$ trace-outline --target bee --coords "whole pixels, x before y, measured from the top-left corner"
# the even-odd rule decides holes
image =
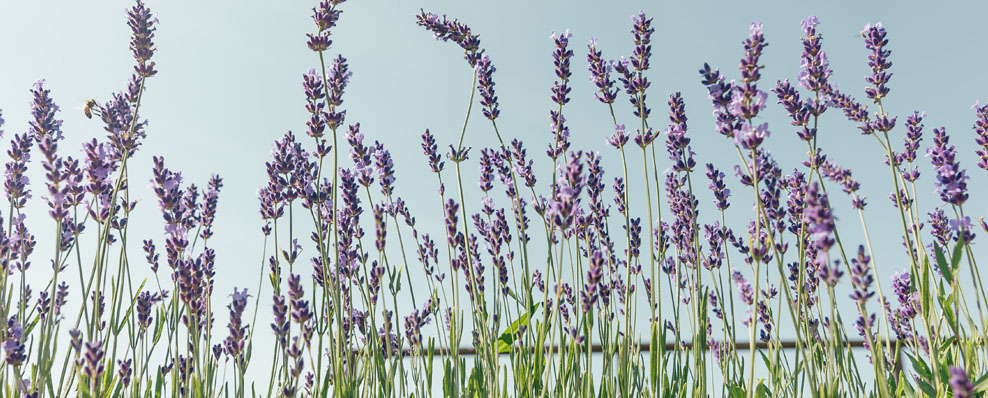
[[[87,101],[86,101],[85,105],[83,109],[84,113],[87,118],[91,119],[93,115],[93,109],[98,107],[98,104],[95,99],[91,99]]]

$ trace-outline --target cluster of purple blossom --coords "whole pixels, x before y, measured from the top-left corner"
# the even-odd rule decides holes
[[[158,285],[135,284],[127,260],[127,230],[137,202],[131,198],[127,164],[140,147],[148,126],[139,112],[147,79],[155,76],[155,17],[140,0],[127,12],[135,66],[126,88],[105,102],[89,101],[85,111],[103,122],[107,137],[84,142],[79,160],[59,153],[63,135],[58,106],[42,80],[33,87],[28,131],[11,139],[4,184],[9,206],[6,227],[0,226],[0,285],[10,294],[0,307],[3,361],[0,382],[21,396],[128,395],[246,396],[257,309],[271,308],[273,344],[266,391],[279,396],[429,396],[440,379],[446,396],[624,395],[823,396],[975,396],[985,391],[983,335],[976,327],[987,302],[972,247],[978,228],[965,211],[969,178],[944,127],[934,128],[929,157],[940,202],[922,221],[917,186],[926,113],[909,113],[900,150],[892,142],[897,119],[885,110],[892,64],[885,27],[869,23],[861,33],[868,53],[867,106],[837,88],[815,16],[803,20],[799,75],[770,89],[808,150],[801,166],[787,173],[765,145],[771,134],[764,117],[770,93],[761,88],[767,42],[761,23],[751,23],[735,81],[705,63],[698,73],[713,108],[715,132],[730,139],[739,156],[731,177],[711,162],[703,168],[716,213],[709,224],[702,220],[699,193],[692,183],[697,164],[683,93],[668,95],[668,126],[659,128],[647,103],[654,19],[642,12],[631,17],[632,54],[608,61],[594,38],[585,47],[593,97],[609,109],[614,132],[603,140],[620,154],[622,174],[608,178],[602,153],[574,148],[564,111],[573,93],[571,32],[551,34],[554,81],[549,89],[551,137],[545,152],[552,176],[541,180],[523,141],[503,138],[496,122],[502,117],[494,82],[495,65],[467,24],[422,10],[416,21],[438,40],[458,44],[474,74],[471,84],[499,145],[474,150],[464,144],[473,96],[457,143],[443,154],[439,137],[425,129],[420,147],[435,178],[444,232],[428,234],[400,195],[394,158],[386,143],[367,139],[358,122],[347,122],[343,98],[352,76],[347,59],[337,54],[327,63],[343,0],[326,0],[313,7],[314,30],[306,41],[321,65],[302,74],[307,137],[288,132],[275,141],[258,196],[265,246],[258,290],[233,290],[225,330],[214,331],[213,297],[218,253],[210,246],[223,180],[215,175],[200,189],[154,155],[151,184],[164,225],[164,263],[170,271],[171,287],[157,279],[161,257],[153,239],[142,240],[143,255]],[[892,207],[898,213],[908,269],[891,275],[892,296],[885,296],[877,262],[891,256],[873,251],[860,181],[820,145],[822,115],[836,107],[881,149],[890,174]],[[42,196],[57,230],[51,282],[34,296],[24,277],[37,243],[21,212],[33,199],[27,171],[35,145],[41,153],[46,187]],[[837,217],[838,186],[859,218],[865,242],[852,251]],[[974,105],[978,167],[988,170],[988,105]],[[77,261],[83,300],[74,325],[65,320],[70,287],[63,273]],[[479,168],[479,204],[467,201],[461,168],[469,164],[471,150]],[[753,217],[734,221],[739,194],[732,184],[751,190]],[[96,230],[92,268],[84,268],[80,246],[85,230]],[[872,368],[862,372],[848,347],[855,331]],[[632,121],[624,124],[615,109],[622,92],[630,102]],[[642,180],[628,176],[634,148],[641,149]],[[59,369],[57,336],[66,328],[71,342]],[[460,355],[465,327],[475,356],[472,367]],[[841,302],[855,305],[855,321],[844,324]],[[312,221],[307,237],[297,236],[299,215]],[[441,377],[434,376],[433,357],[446,354]],[[764,362],[770,378],[756,383],[756,363]],[[849,275],[849,295],[836,294],[844,275]],[[666,158],[655,155],[663,133]],[[254,296],[254,321],[244,318]],[[782,341],[787,332],[797,338],[793,347]],[[647,304],[647,320],[640,319],[638,305]],[[903,355],[910,357],[912,370],[902,370]],[[233,366],[232,381],[217,370]],[[740,351],[747,331],[749,358]],[[719,387],[710,376],[716,368],[723,382]]]

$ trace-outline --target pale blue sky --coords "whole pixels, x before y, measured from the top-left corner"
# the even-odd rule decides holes
[[[348,57],[354,75],[344,99],[348,122],[360,122],[369,140],[383,140],[396,158],[398,194],[405,196],[425,231],[439,232],[435,186],[418,146],[421,132],[430,127],[443,147],[457,138],[472,75],[455,45],[437,42],[414,21],[420,7],[459,18],[474,28],[497,67],[495,78],[502,114],[499,124],[504,135],[525,139],[541,171],[549,166],[541,152],[550,138],[548,115],[552,74],[550,32],[570,29],[573,34],[573,100],[565,109],[575,148],[602,150],[610,179],[620,171],[617,154],[602,144],[612,128],[606,107],[594,101],[586,70],[585,42],[595,36],[607,59],[631,53],[630,16],[642,9],[656,19],[649,98],[654,114],[664,120],[668,93],[683,92],[697,162],[711,162],[727,172],[737,162],[731,145],[712,130],[711,108],[696,71],[705,61],[734,78],[749,21],[763,21],[767,41],[763,89],[769,89],[778,78],[796,78],[799,65],[801,19],[816,13],[835,78],[843,90],[863,98],[866,52],[858,33],[866,23],[881,21],[888,29],[894,67],[887,109],[901,118],[894,135],[900,138],[905,115],[913,110],[927,111],[924,152],[934,126],[946,125],[963,166],[971,171],[969,215],[985,215],[986,173],[975,168],[972,102],[977,98],[988,98],[987,55],[981,47],[988,4],[979,2],[924,3],[916,2],[661,2],[521,1],[420,1],[352,1],[345,4],[331,51]],[[187,181],[203,185],[214,171],[224,178],[213,244],[217,251],[217,301],[224,304],[234,285],[256,289],[262,239],[255,192],[265,183],[264,167],[272,142],[289,129],[303,134],[306,115],[300,81],[302,72],[318,65],[318,57],[305,47],[305,33],[312,31],[310,15],[314,1],[148,1],[160,20],[156,37],[158,75],[149,81],[141,111],[150,121],[147,140],[131,165],[134,197],[144,200],[133,220],[132,236],[160,238],[162,225],[148,181],[152,154],[164,156],[169,167],[183,171]],[[4,137],[27,130],[29,89],[36,79],[45,78],[65,121],[63,153],[77,154],[79,142],[103,135],[101,125],[82,116],[81,107],[88,98],[104,99],[122,87],[132,67],[124,12],[130,1],[5,1],[0,4],[0,106],[7,121]],[[899,245],[897,216],[886,198],[891,189],[874,140],[863,136],[834,109],[821,120],[820,146],[843,166],[852,167],[871,203],[866,213],[886,285],[892,268],[907,268]],[[805,150],[774,98],[765,116],[773,133],[768,144],[787,171],[803,158]],[[845,196],[837,194],[830,199],[840,211],[842,236],[851,246],[863,242],[858,221]],[[477,147],[495,144],[489,125],[476,107],[466,144]],[[733,219],[745,218],[751,196],[729,177],[734,196]],[[39,199],[33,200],[33,225],[42,249],[49,241]],[[924,210],[936,203],[927,158],[922,183]],[[713,215],[709,194],[701,193],[701,217]],[[618,110],[619,121],[632,119],[623,93]],[[45,251],[37,252],[36,271],[47,273]],[[468,184],[474,188],[475,163],[470,162]],[[41,181],[38,163],[32,163],[33,181]],[[133,263],[139,267],[139,246],[133,245]],[[260,338],[269,333],[262,317]]]

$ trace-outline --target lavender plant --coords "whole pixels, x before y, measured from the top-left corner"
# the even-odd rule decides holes
[[[216,175],[197,187],[154,155],[151,182],[164,226],[161,237],[137,237],[152,278],[140,279],[128,259],[128,224],[138,202],[131,197],[128,167],[150,129],[140,112],[146,85],[156,75],[153,13],[139,0],[126,13],[135,65],[124,90],[86,104],[85,114],[103,124],[107,137],[84,142],[80,158],[61,154],[61,111],[43,80],[32,88],[29,130],[11,138],[4,185],[8,206],[0,231],[0,272],[3,362],[0,377],[4,396],[386,397],[425,396],[688,396],[763,397],[778,396],[975,397],[988,390],[984,333],[986,296],[972,245],[980,228],[988,233],[988,223],[965,213],[969,178],[944,127],[933,128],[932,144],[923,149],[925,112],[906,113],[904,128],[882,102],[891,93],[891,49],[882,24],[867,25],[861,33],[870,70],[862,102],[837,88],[815,16],[802,21],[801,73],[764,90],[761,58],[769,43],[758,22],[743,42],[736,80],[705,63],[698,71],[717,122],[706,134],[726,136],[738,155],[736,164],[698,164],[683,94],[669,93],[666,128],[649,105],[653,20],[644,13],[631,16],[632,54],[609,60],[594,38],[585,47],[591,95],[607,108],[613,133],[603,138],[612,154],[576,148],[564,113],[577,84],[571,80],[575,54],[571,32],[553,33],[550,129],[542,169],[521,140],[502,135],[493,61],[467,23],[422,10],[415,21],[440,41],[458,44],[473,74],[460,136],[422,132],[421,148],[434,180],[438,232],[419,224],[403,197],[389,145],[366,137],[359,122],[347,120],[343,100],[353,72],[330,38],[342,14],[343,0],[325,0],[313,7],[314,26],[306,41],[317,66],[300,76],[307,118],[305,136],[288,132],[275,141],[258,196],[264,242],[259,285],[227,295],[226,328],[216,325],[213,296],[217,253],[210,244],[224,180]],[[891,180],[885,182],[903,247],[908,262],[887,281],[878,278],[892,255],[872,247],[867,201],[850,169],[837,164],[817,142],[828,109],[857,124],[864,141],[876,143]],[[42,198],[55,233],[50,278],[33,292],[24,275],[32,264],[37,239],[27,227],[25,208],[35,202],[26,173],[36,146],[45,176]],[[771,131],[761,114],[770,104],[770,93],[788,116],[797,140],[806,142],[806,160],[784,167],[766,147]],[[988,171],[988,105],[974,105],[977,166]],[[497,146],[473,149],[466,138],[476,100]],[[932,186],[940,202],[919,207],[921,148],[933,167]],[[858,217],[864,242],[843,241],[840,234],[855,223],[838,223],[836,206],[848,206]],[[271,362],[258,365],[268,380],[248,377],[255,342],[270,342]],[[621,170],[605,176],[604,155],[620,159]],[[464,179],[467,167],[480,168],[475,192]],[[259,312],[271,312],[270,330],[256,327]],[[620,115],[621,96],[631,103],[631,115]],[[711,208],[697,198],[705,188],[713,199]],[[640,166],[642,179],[628,172]]]

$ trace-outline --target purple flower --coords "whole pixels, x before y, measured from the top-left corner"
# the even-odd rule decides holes
[[[869,121],[869,114],[866,106],[862,104],[853,98],[845,94],[840,92],[835,88],[831,88],[829,95],[831,101],[831,105],[844,111],[845,116],[851,121],[860,123],[859,127],[861,134],[865,135],[872,134],[873,130]]]
[[[570,61],[574,53],[568,48],[569,40],[572,36],[568,29],[561,34],[553,32],[550,38],[553,39],[555,46],[553,53],[553,60],[555,72],[557,79],[554,83],[552,90],[552,100],[561,106],[569,102],[568,94],[572,89],[567,85],[571,76]]]
[[[630,225],[624,228],[628,231],[630,238],[630,246],[628,249],[628,254],[629,258],[638,258],[640,254],[641,238],[641,231],[640,218],[632,218],[630,221]]]
[[[125,155],[133,155],[141,144],[140,140],[146,137],[145,127],[147,126],[147,120],[136,119],[137,103],[141,93],[144,79],[134,74],[128,82],[128,88],[122,92],[115,93],[110,100],[101,105],[97,105],[93,112],[99,115],[104,124],[104,129],[110,142],[106,144],[112,149],[111,158],[117,161],[121,160]]]
[[[586,274],[586,282],[584,285],[584,290],[581,294],[581,301],[583,312],[589,312],[597,300],[599,294],[598,291],[601,287],[601,279],[603,275],[603,268],[604,258],[600,251],[594,250],[591,256],[589,268]]]
[[[482,192],[489,192],[493,187],[495,154],[493,150],[484,147],[481,151],[481,155],[479,163],[480,168],[479,187]]]
[[[895,271],[892,276],[892,287],[900,306],[899,310],[901,315],[908,319],[915,317],[918,313],[919,307],[919,292],[912,291],[912,285],[911,274],[908,272],[903,272]]]
[[[874,131],[885,132],[891,131],[894,127],[896,123],[897,118],[893,117],[889,118],[887,114],[877,117],[872,121],[866,124],[866,127],[862,129],[865,134],[867,134]]]
[[[310,114],[310,119],[305,123],[308,127],[306,133],[311,137],[318,139],[322,138],[326,125],[327,116],[325,112],[325,95],[322,89],[323,86],[321,78],[315,69],[311,69],[303,75],[303,87],[306,97],[306,109]]]
[[[513,139],[511,143],[511,155],[514,160],[514,170],[519,176],[523,178],[526,186],[531,188],[535,186],[537,180],[534,173],[532,160],[526,160],[527,152],[523,146],[523,142],[517,139]]]
[[[456,19],[449,20],[444,16],[441,17],[434,13],[427,13],[423,9],[417,17],[417,25],[421,26],[432,32],[437,40],[446,41],[451,41],[457,44],[464,50],[465,58],[471,67],[475,67],[480,60],[483,51],[479,46],[480,44],[479,35],[473,34],[469,27]]]
[[[434,137],[427,128],[426,131],[421,135],[423,141],[421,145],[426,156],[432,172],[437,173],[441,172],[444,167],[444,161],[437,151],[438,147]]]
[[[309,302],[303,298],[305,297],[300,275],[294,274],[290,274],[288,280],[288,295],[290,300],[289,302],[292,312],[291,311],[292,320],[296,323],[304,325],[311,317],[312,315],[309,309]],[[246,291],[242,294],[246,294]]]
[[[3,349],[6,353],[5,362],[12,366],[21,366],[27,358],[26,348],[22,341],[24,336],[11,335],[3,344]]]
[[[66,163],[61,157],[57,155],[57,140],[54,136],[45,134],[40,137],[39,148],[44,158],[42,161],[42,166],[45,171],[47,192],[44,198],[49,207],[49,215],[58,223],[62,223],[69,215],[70,202],[72,195],[69,189],[71,183],[65,180],[73,178],[65,169]]]
[[[455,163],[460,163],[467,160],[469,157],[469,151],[473,148],[469,147],[465,147],[455,148],[451,145],[449,145],[450,151],[446,154],[447,158]]]
[[[758,81],[761,76],[760,71],[761,67],[758,62],[763,50],[768,44],[764,38],[762,22],[752,22],[749,27],[750,32],[749,36],[744,42],[745,56],[741,61],[739,68],[742,73],[742,81],[746,84],[752,84]]]
[[[549,147],[546,151],[546,155],[550,158],[555,160],[566,153],[570,146],[569,137],[569,128],[565,124],[566,119],[558,110],[550,110],[550,119],[551,133],[553,136],[553,143],[549,143]]]
[[[625,215],[627,208],[625,188],[625,184],[623,178],[616,177],[614,180],[613,189],[615,193],[614,202],[617,206],[619,214]]]
[[[468,243],[469,249],[465,245],[459,247],[458,261],[461,265],[465,279],[465,283],[464,287],[472,300],[476,300],[478,295],[483,297],[485,290],[484,264],[480,260],[478,244],[476,235],[470,234]],[[473,269],[469,266],[472,262]]]
[[[445,222],[448,244],[452,247],[456,247],[463,243],[463,237],[457,230],[459,205],[453,199],[449,199],[445,206]]]
[[[166,223],[165,231],[171,236],[168,242],[176,243],[180,248],[185,246],[180,241],[186,239],[186,219],[194,210],[189,208],[183,198],[184,194],[181,186],[182,182],[182,176],[180,172],[173,172],[165,167],[163,158],[155,156],[152,160],[154,165],[153,169],[152,188],[158,198],[159,208]],[[170,257],[170,266],[174,264]]]
[[[687,136],[687,117],[685,113],[685,104],[683,99],[681,93],[677,92],[670,95],[668,103],[670,109],[669,118],[671,123],[668,127],[666,144],[670,159],[673,163],[673,170],[679,172],[688,171],[692,171],[695,166],[695,162],[693,159],[693,152],[689,145],[691,141]]]
[[[610,75],[612,66],[603,59],[601,51],[597,49],[597,39],[591,38],[588,44],[588,52],[587,56],[588,70],[590,73],[590,81],[596,86],[598,91],[594,93],[594,97],[602,103],[613,104],[617,96],[617,89],[613,87],[614,81]]]
[[[812,115],[808,104],[801,100],[798,92],[795,87],[791,85],[788,79],[778,81],[776,86],[773,90],[777,97],[779,102],[787,112],[792,120],[791,124],[799,128],[797,132],[798,137],[804,141],[809,141],[816,136],[816,128],[811,127],[809,122]]]
[[[155,62],[149,62],[154,54],[156,47],[153,42],[155,29],[154,25],[159,21],[151,13],[141,0],[138,0],[132,8],[128,10],[128,24],[132,30],[132,37],[130,42],[130,46],[137,64],[134,69],[137,74],[144,78],[154,76],[157,72],[154,68]]]
[[[246,307],[248,297],[247,288],[240,292],[236,287],[232,296],[232,300],[228,307],[229,311],[229,317],[228,328],[229,334],[224,342],[225,352],[240,364],[241,359],[240,356],[244,349],[246,336],[247,326],[243,324],[243,313]]]
[[[55,297],[54,315],[57,317],[61,314],[61,309],[66,303],[68,292],[69,285],[64,281],[58,285],[58,290]]]
[[[953,393],[953,398],[973,398],[975,395],[975,391],[974,386],[964,368],[957,366],[953,366],[949,368],[949,384]]]
[[[915,161],[918,149],[922,140],[922,133],[924,126],[922,123],[927,114],[916,111],[907,117],[906,128],[906,136],[903,138],[904,142],[904,149],[896,163],[911,162]]]
[[[152,310],[154,305],[164,298],[159,294],[146,291],[142,291],[137,297],[136,306],[137,320],[142,330],[148,328],[151,324],[153,320]]]
[[[761,23],[751,23],[750,28],[751,33],[744,42],[744,56],[740,61],[741,80],[740,84],[725,84],[718,71],[712,70],[706,63],[700,71],[704,84],[708,89],[708,93],[714,104],[718,130],[723,134],[734,138],[735,144],[750,150],[758,147],[769,134],[767,124],[755,125],[753,120],[766,105],[767,94],[756,87],[761,77],[761,67],[758,63],[764,47],[768,45],[763,35]]]
[[[818,277],[826,284],[830,287],[835,287],[844,273],[838,264],[829,264],[824,261],[820,262],[817,260],[820,264],[818,272]],[[815,256],[819,256],[819,254],[812,254]]]
[[[118,368],[118,375],[120,379],[121,383],[124,387],[128,387],[131,381],[133,359],[128,359],[126,360],[117,360]]]
[[[857,192],[860,188],[860,183],[852,177],[852,173],[850,169],[841,167],[837,165],[831,160],[826,158],[822,155],[817,155],[823,160],[818,166],[821,173],[830,180],[841,185],[844,192],[850,194]]]
[[[387,228],[386,221],[387,221],[385,208],[381,205],[375,205],[373,208],[373,213],[375,224],[375,247],[380,252],[384,251],[386,244],[386,238]]]
[[[50,96],[50,90],[44,88],[45,80],[42,79],[35,82],[33,89],[31,90],[32,96],[31,109],[32,119],[29,123],[29,133],[39,144],[45,136],[51,136],[56,141],[63,139],[61,130],[62,120],[55,119],[56,113],[60,110],[59,106],[54,103]]]
[[[478,62],[475,68],[478,75],[478,89],[481,95],[481,105],[484,107],[483,112],[484,116],[493,121],[499,116],[498,102],[498,98],[495,94],[494,83],[492,75],[497,70],[492,63],[489,56],[484,54]]]
[[[412,347],[421,347],[422,341],[422,329],[431,322],[431,315],[437,311],[439,304],[438,299],[434,298],[427,301],[422,310],[415,309],[411,314],[405,317],[404,328],[405,326],[405,334],[409,342]]]
[[[907,117],[906,128],[906,134],[904,138],[904,151],[896,156],[896,163],[900,165],[907,163],[911,164],[915,161],[918,149],[922,140],[922,133],[924,126],[922,122],[926,115],[917,111]],[[920,174],[917,166],[911,166],[902,172],[902,178],[907,181],[914,182],[919,178]]]
[[[955,158],[955,147],[949,144],[949,138],[944,127],[934,128],[934,147],[927,150],[927,155],[931,160],[937,175],[936,191],[944,202],[954,205],[963,205],[968,197],[966,181],[968,177]]]
[[[202,205],[199,214],[199,224],[201,228],[200,235],[204,240],[208,240],[213,235],[212,226],[215,218],[219,192],[223,185],[223,180],[219,176],[214,174],[211,177],[208,183],[208,189],[204,192]]]
[[[327,0],[319,3],[317,7],[313,8],[313,17],[317,30],[317,34],[308,34],[309,39],[307,43],[308,47],[314,51],[321,52],[327,50],[332,43],[329,38],[331,29],[336,25],[342,11],[337,9],[340,3],[346,0]]]
[[[865,26],[861,34],[864,39],[866,48],[872,51],[868,56],[868,64],[872,71],[872,75],[865,78],[865,80],[874,86],[865,88],[866,95],[876,103],[880,102],[890,91],[886,85],[889,81],[893,74],[887,71],[892,65],[888,58],[892,52],[884,47],[889,43],[886,37],[887,32],[880,22],[873,25],[869,24]]]
[[[85,359],[83,369],[83,374],[87,376],[89,379],[94,381],[98,380],[105,370],[105,365],[103,362],[105,354],[102,341],[98,341],[96,342],[87,342],[85,345]]]
[[[334,130],[344,123],[346,111],[339,109],[343,102],[342,97],[345,89],[352,75],[346,60],[342,55],[338,55],[334,60],[327,79],[328,89],[327,99],[328,107],[328,111],[324,116],[329,127]]]
[[[863,246],[859,246],[857,257],[851,259],[852,264],[851,269],[852,274],[851,278],[854,289],[850,296],[860,304],[862,304],[876,294],[870,290],[874,279],[870,272],[869,264],[870,262],[870,256],[865,255]]]
[[[81,332],[79,329],[72,329],[69,331],[70,339],[70,346],[77,356],[79,355],[82,347]]]
[[[715,125],[718,132],[722,135],[733,138],[736,130],[740,129],[741,122],[737,116],[731,112],[730,107],[731,100],[734,89],[734,82],[727,83],[724,77],[720,74],[719,70],[713,69],[706,62],[703,67],[699,72],[702,78],[701,83],[707,88],[708,96],[714,107]]]
[[[754,301],[754,290],[752,286],[737,269],[732,267],[731,274],[732,279],[738,288],[742,301],[749,306],[753,305]]]
[[[715,196],[714,203],[718,210],[725,210],[730,206],[728,199],[731,193],[724,182],[724,173],[716,169],[712,163],[705,164],[707,169],[706,176],[711,181],[708,186]]]
[[[649,61],[651,54],[651,36],[655,29],[651,27],[652,18],[648,18],[644,13],[640,13],[631,17],[633,25],[632,31],[635,46],[630,60],[622,57],[620,60],[612,62],[613,69],[620,75],[618,79],[623,85],[631,103],[636,117],[645,119],[650,115],[650,110],[646,105],[646,90],[651,84],[643,73],[649,69]]]
[[[573,224],[579,210],[579,197],[582,190],[583,182],[582,175],[583,165],[579,160],[583,157],[582,152],[578,151],[570,154],[568,162],[560,165],[560,177],[556,185],[555,195],[550,202],[547,213],[554,225],[564,232]]]
[[[626,145],[630,138],[626,131],[625,124],[616,124],[614,133],[609,137],[607,139],[607,143],[615,148],[620,149],[625,145]]]
[[[800,23],[805,36],[802,41],[803,47],[803,51],[801,55],[801,71],[799,77],[800,85],[811,91],[818,92],[825,92],[829,90],[828,78],[832,75],[833,71],[830,69],[827,54],[822,51],[821,41],[822,37],[815,32],[819,22],[816,16],[812,15]]]
[[[25,206],[28,199],[31,198],[31,192],[28,187],[29,179],[25,174],[27,170],[27,165],[30,160],[30,152],[34,141],[27,132],[23,134],[15,135],[11,143],[11,147],[8,153],[10,159],[5,166],[5,174],[6,176],[4,186],[8,199],[14,208],[19,209]]]
[[[974,104],[977,112],[977,118],[973,126],[976,133],[975,142],[981,147],[975,151],[979,158],[977,166],[988,171],[988,103],[979,107],[977,103]]]
[[[805,207],[803,214],[803,222],[807,224],[807,229],[815,247],[821,251],[826,252],[835,242],[831,235],[835,228],[835,219],[830,208],[826,193],[820,191],[818,183],[813,183],[806,192]]]
[[[750,150],[757,149],[761,144],[770,134],[767,123],[758,124],[757,126],[751,123],[747,123],[742,126],[743,127],[735,132],[734,140],[735,144],[739,145],[744,148]]]
[[[644,11],[631,17],[633,24],[632,35],[633,33],[635,47],[632,54],[631,62],[636,71],[644,71],[649,69],[649,59],[651,55],[651,36],[654,32],[654,28],[650,26],[653,18],[647,17]]]
[[[143,240],[143,249],[146,254],[146,260],[150,266],[152,271],[156,273],[158,269],[158,263],[159,255],[155,251],[156,248],[152,240]]]
[[[275,295],[273,299],[272,309],[274,320],[271,326],[274,333],[283,342],[289,331],[290,325],[287,317],[288,307],[285,301],[285,297],[281,295]]]
[[[394,166],[392,158],[389,151],[384,148],[380,142],[375,142],[374,153],[374,168],[378,175],[378,180],[381,187],[381,193],[387,197],[390,197],[392,193],[395,180],[394,173]]]

